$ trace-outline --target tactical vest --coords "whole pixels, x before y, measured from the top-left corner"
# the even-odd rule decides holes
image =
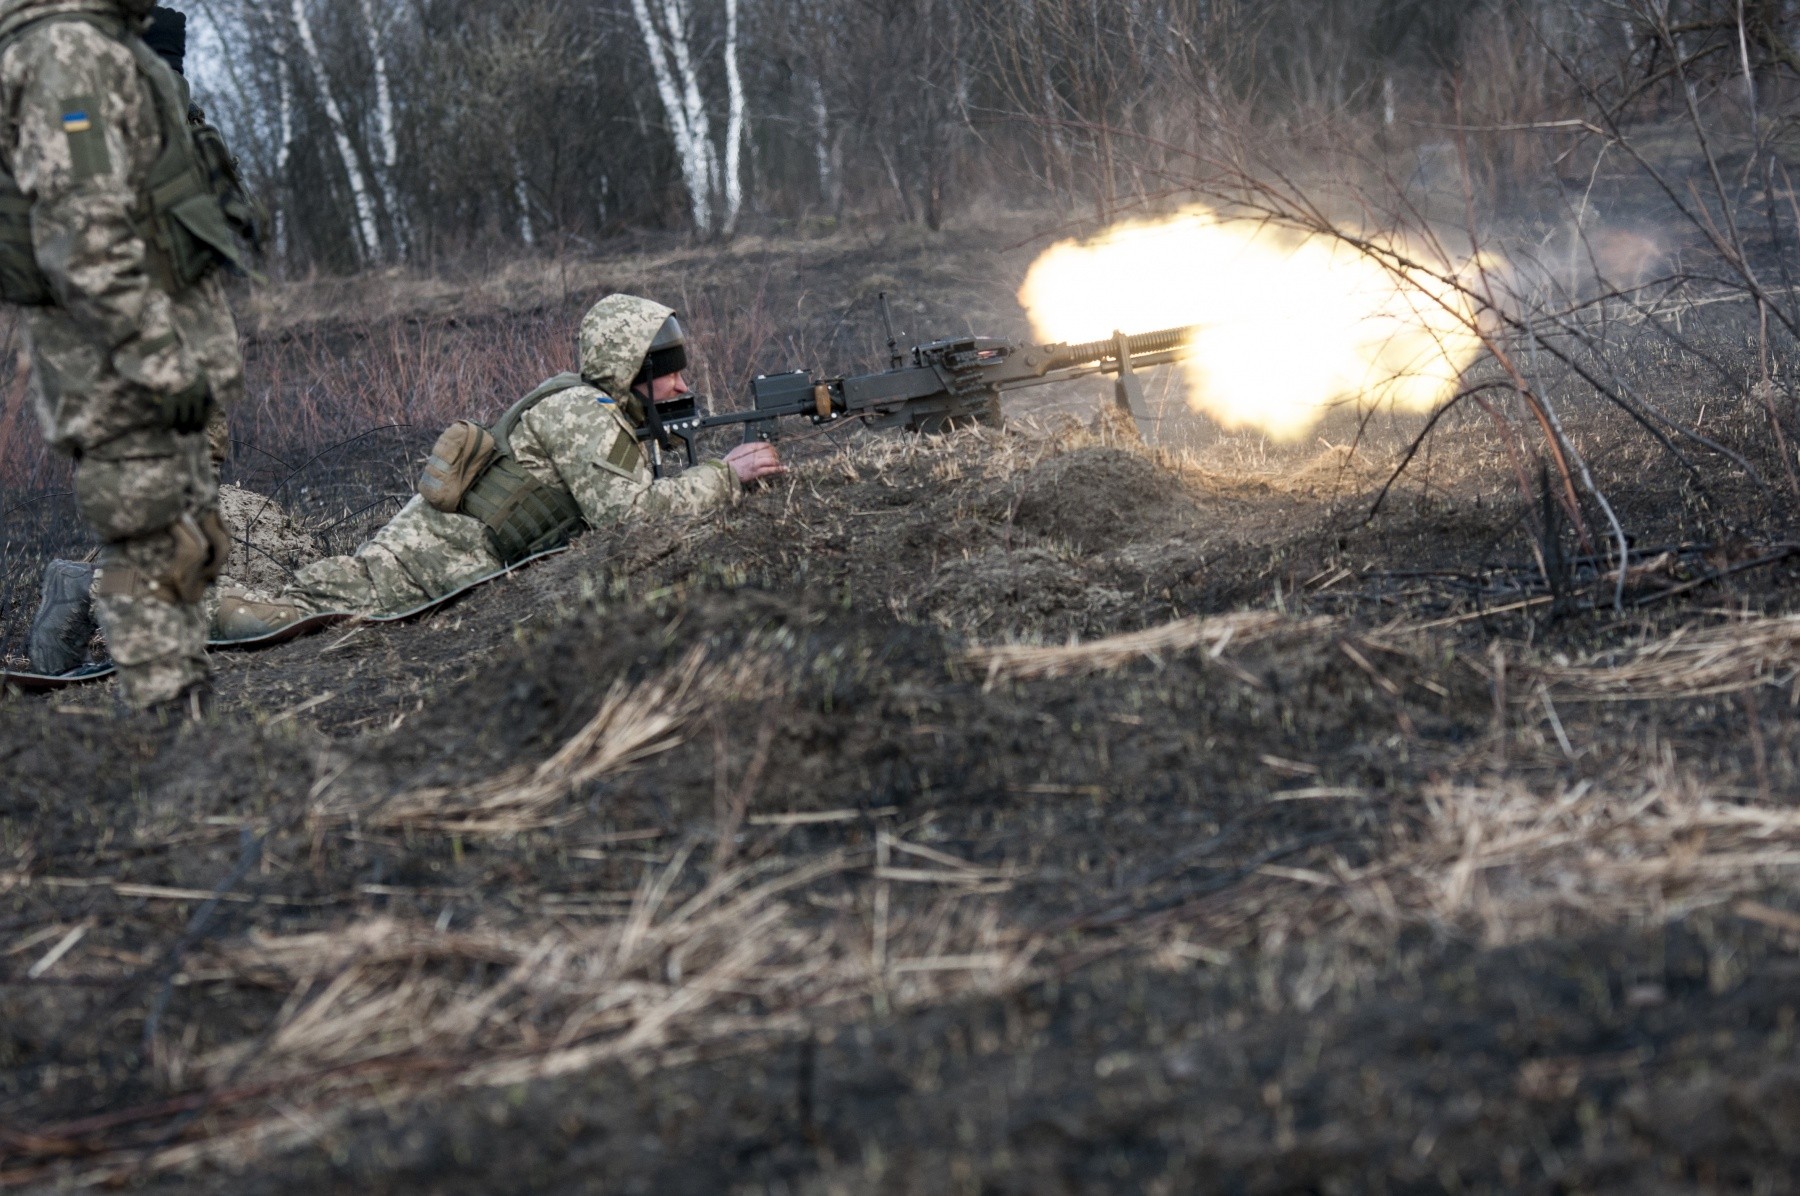
[[[222,264],[247,273],[242,246],[227,216],[221,166],[235,174],[221,138],[213,131],[216,146],[197,136],[187,121],[187,107],[173,71],[123,22],[95,14],[55,14],[21,27],[0,44],[0,51],[28,31],[53,21],[77,21],[92,25],[130,49],[155,101],[164,147],[145,180],[132,221],[146,248],[146,265],[153,284],[173,296],[186,291]],[[0,163],[0,300],[22,306],[47,306],[57,302],[49,282],[38,263],[30,225],[34,201],[23,194],[11,173]],[[224,163],[211,161],[223,153]]]
[[[580,376],[569,372],[548,380],[509,408],[489,431],[462,422],[448,430],[433,448],[418,490],[434,508],[469,515],[484,524],[495,554],[507,567],[568,542],[587,527],[578,504],[570,493],[542,482],[521,465],[512,452],[510,437],[527,411],[546,399],[583,385]]]

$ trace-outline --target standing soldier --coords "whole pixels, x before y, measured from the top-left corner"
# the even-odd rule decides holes
[[[33,403],[51,446],[73,458],[78,506],[103,545],[94,596],[128,706],[198,712],[210,688],[201,598],[224,564],[229,545],[217,511],[217,482],[206,433],[210,419],[243,391],[242,367],[219,268],[244,265],[222,191],[226,166],[188,126],[186,95],[174,73],[140,37],[153,6],[145,0],[0,0],[0,298],[25,308]]]

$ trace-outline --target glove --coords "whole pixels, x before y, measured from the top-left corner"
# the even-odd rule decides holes
[[[158,396],[165,427],[180,434],[192,434],[205,430],[213,407],[213,398],[207,379],[202,375],[190,387],[178,392]]]

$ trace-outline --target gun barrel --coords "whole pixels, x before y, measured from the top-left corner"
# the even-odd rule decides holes
[[[1199,330],[1199,326],[1188,326],[1142,334],[1128,338],[1129,352],[1134,356],[1168,352],[1182,348],[1194,339]],[[1117,356],[1117,345],[1113,339],[1063,346],[1053,357],[1049,369],[1061,369],[1110,359]]]

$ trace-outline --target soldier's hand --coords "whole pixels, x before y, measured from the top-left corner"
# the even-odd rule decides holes
[[[740,482],[746,485],[787,472],[785,468],[774,445],[764,441],[752,441],[736,447],[724,457],[724,461],[737,476]]]
[[[189,387],[176,393],[159,395],[159,399],[165,426],[179,434],[192,434],[206,429],[213,407],[212,395],[206,378],[202,375]]]

